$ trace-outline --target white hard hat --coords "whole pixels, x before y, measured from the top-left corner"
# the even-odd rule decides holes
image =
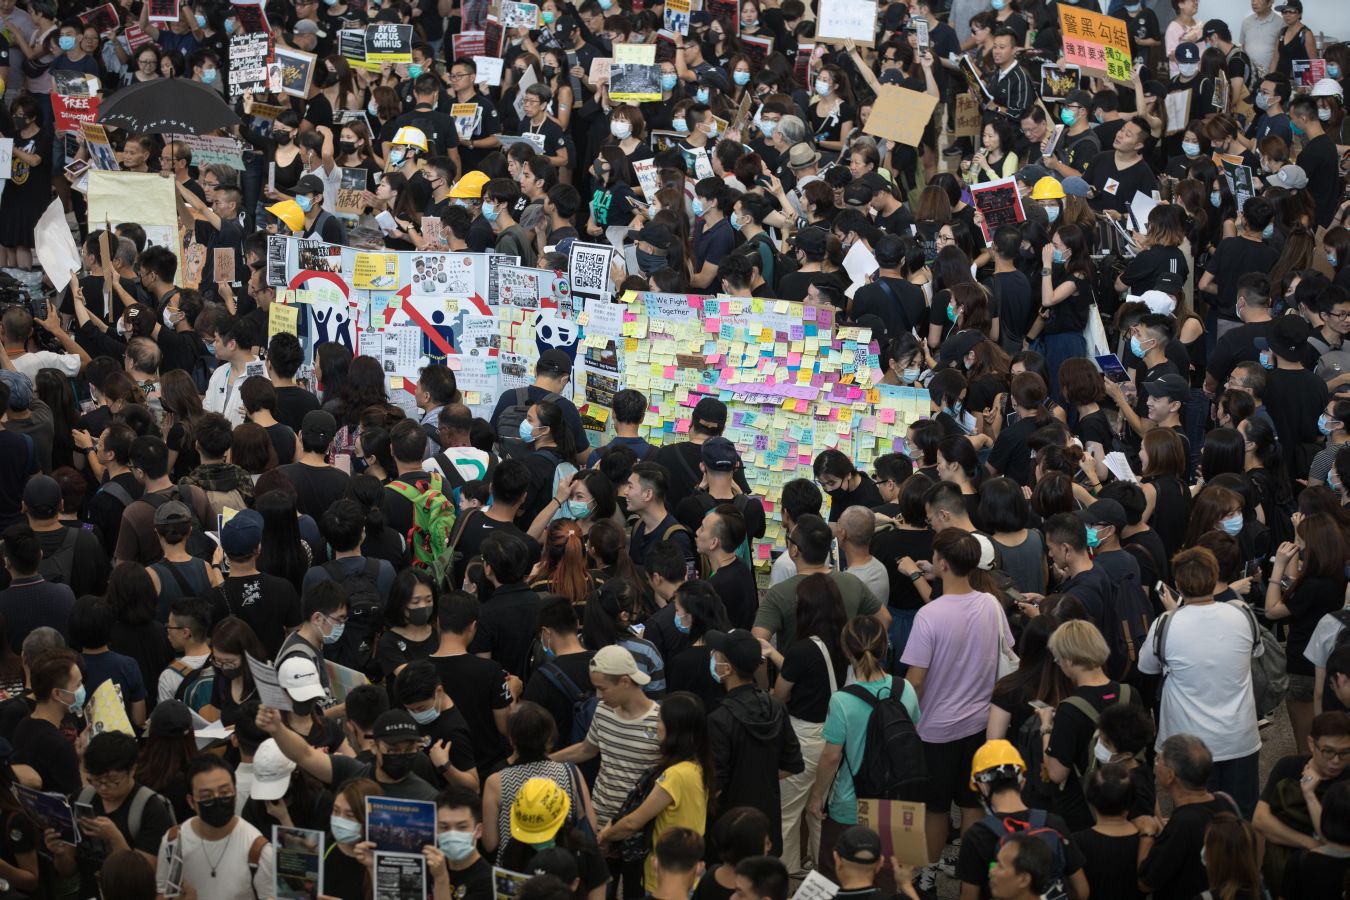
[[[1342,88],[1339,82],[1330,78],[1323,78],[1316,82],[1312,89],[1311,94],[1312,97],[1335,97],[1340,98],[1343,94]]]

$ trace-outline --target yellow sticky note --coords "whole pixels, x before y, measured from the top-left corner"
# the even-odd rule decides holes
[[[390,377],[390,388],[394,390],[402,390],[404,387],[404,380],[402,376],[395,375]]]
[[[268,327],[268,338],[280,333],[298,334],[298,320],[300,309],[296,306],[290,306],[274,302],[269,308]]]

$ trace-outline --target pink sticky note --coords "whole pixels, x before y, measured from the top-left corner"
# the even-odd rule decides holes
[[[772,545],[768,543],[759,543],[756,547],[756,554],[758,559],[767,560],[771,558]]]
[[[883,407],[878,410],[878,418],[881,423],[886,424],[894,424],[896,410],[892,408]]]
[[[713,318],[705,319],[705,332],[712,334],[718,334],[720,330],[720,319]]]
[[[688,434],[690,427],[690,419],[681,419],[676,422],[675,432],[679,434]]]
[[[801,363],[801,358],[802,354],[798,352],[792,352],[788,354],[787,363],[790,367],[799,367]]]

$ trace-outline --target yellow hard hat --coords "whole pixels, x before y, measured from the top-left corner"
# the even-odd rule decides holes
[[[552,840],[567,818],[570,807],[570,797],[554,780],[547,778],[532,778],[527,780],[517,793],[511,806],[510,829],[512,838],[527,844],[538,844]]]
[[[396,133],[391,144],[396,145],[408,145],[417,147],[425,154],[428,150],[428,145],[426,137],[423,131],[415,127],[409,126],[402,126]]]
[[[1061,183],[1053,177],[1046,176],[1036,182],[1031,193],[1031,198],[1038,201],[1043,200],[1064,199],[1066,195]]]
[[[472,199],[481,199],[483,188],[489,180],[485,173],[476,170],[468,172],[454,184],[449,193],[449,198]]]
[[[265,209],[284,223],[292,232],[298,232],[304,227],[305,213],[296,201],[288,199],[280,201]]]
[[[991,740],[983,744],[973,756],[970,784],[972,790],[977,790],[977,780],[984,781],[996,776],[1014,777],[1026,773],[1026,764],[1013,744],[1006,740]]]

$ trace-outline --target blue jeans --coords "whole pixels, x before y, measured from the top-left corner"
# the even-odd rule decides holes
[[[888,607],[892,618],[888,635],[893,663],[887,670],[902,677],[908,666],[903,666],[899,661],[902,655],[913,626],[918,610],[914,609],[900,609]]]
[[[1044,335],[1046,361],[1051,382],[1049,386],[1051,396],[1060,403],[1058,388],[1058,374],[1061,364],[1066,360],[1072,358],[1084,358],[1087,354],[1087,345],[1082,333],[1077,331]]]
[[[1244,757],[1214,763],[1213,770],[1207,786],[1210,791],[1222,791],[1234,799],[1245,818],[1250,821],[1259,797],[1259,752]]]

